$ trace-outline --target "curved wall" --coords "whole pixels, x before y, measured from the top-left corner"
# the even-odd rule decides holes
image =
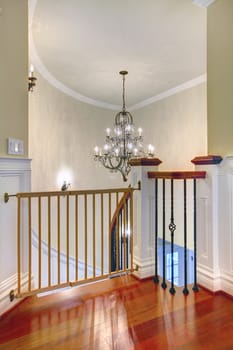
[[[161,159],[163,163],[160,165],[160,169],[169,170],[187,170],[193,168],[191,161],[196,155],[206,155],[207,149],[207,118],[206,95],[206,83],[202,83],[183,91],[175,94],[134,112],[135,123],[143,127],[144,133],[144,139],[155,145],[155,156]]]
[[[38,77],[38,82],[34,93],[30,95],[29,106],[29,133],[30,157],[32,157],[32,191],[60,189],[62,180],[71,181],[71,189],[90,188],[103,188],[122,187],[128,185],[123,182],[119,173],[112,174],[93,160],[93,149],[96,144],[101,146],[105,140],[105,128],[113,126],[115,112],[83,103],[68,96],[55,88],[36,73]],[[206,83],[196,86],[175,94],[132,113],[137,127],[141,126],[144,130],[144,138],[145,146],[148,142],[155,145],[155,155],[163,161],[161,168],[175,170],[187,169],[193,167],[190,161],[194,156],[206,154],[207,145],[206,104]],[[68,171],[68,179],[65,175],[60,177],[60,185],[57,180],[59,173]]]
[[[89,105],[78,101],[68,96],[52,86],[36,72],[38,78],[38,82],[34,92],[30,95],[29,104],[29,155],[32,159],[32,191],[59,190],[64,180],[71,182],[71,189],[124,187],[127,185],[122,182],[120,174],[111,173],[93,160],[94,147],[97,145],[101,146],[104,142],[106,128],[112,125],[115,112]]]

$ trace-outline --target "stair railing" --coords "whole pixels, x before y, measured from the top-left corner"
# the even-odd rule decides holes
[[[154,282],[159,284],[159,262],[158,239],[162,238],[162,281],[161,285],[163,289],[167,289],[167,272],[169,271],[171,285],[169,290],[172,295],[176,294],[175,283],[175,259],[174,247],[178,230],[180,237],[182,234],[183,246],[183,286],[183,292],[185,295],[189,294],[188,283],[188,263],[187,259],[188,239],[193,241],[193,288],[192,286],[193,291],[198,291],[197,278],[197,198],[196,193],[197,179],[204,179],[207,173],[203,171],[187,171],[159,172],[148,172],[148,177],[155,180],[155,271]],[[179,205],[183,207],[183,223],[181,224],[182,219],[179,217],[176,221],[176,211],[175,200],[178,198],[180,202],[183,193],[183,204]],[[193,181],[193,189],[192,193],[187,194],[187,181]],[[179,186],[179,190],[176,191],[176,197],[174,192],[177,181],[183,181],[183,191]],[[188,229],[188,217],[191,221],[191,215],[193,220],[191,232]],[[193,201],[193,208],[192,213],[188,213],[188,207],[190,207],[190,200]],[[166,248],[168,245],[168,241],[170,246],[169,253],[169,257],[167,254]],[[167,255],[169,258],[170,263],[168,271],[167,265]],[[166,235],[169,229],[170,236]],[[190,234],[192,234],[192,238],[189,238]],[[189,228],[191,223],[189,221]]]

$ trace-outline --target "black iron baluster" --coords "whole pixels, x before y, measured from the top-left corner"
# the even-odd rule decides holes
[[[173,179],[171,179],[171,218],[169,226],[169,229],[171,233],[171,284],[170,293],[174,295],[176,292],[175,288],[174,287],[174,232],[176,228],[176,226],[174,223],[174,192]]]
[[[123,235],[123,231],[122,227],[123,223],[122,215],[123,209],[121,209],[120,214],[119,226],[120,230],[119,241],[119,270],[122,270],[123,268],[123,252],[124,242]]]
[[[184,287],[183,291],[184,295],[188,295],[189,293],[189,291],[187,287],[187,192],[186,179],[184,179]]]
[[[111,272],[117,271],[115,270],[117,269],[116,262],[116,225],[115,223],[111,233]]]
[[[166,259],[165,244],[165,179],[163,179],[163,190],[162,188],[163,196],[163,280],[161,285],[163,289],[167,288],[166,279],[166,271],[165,273],[166,264],[165,257]]]
[[[159,283],[158,268],[158,180],[156,177],[155,182],[155,270],[154,283]]]
[[[128,270],[129,262],[130,246],[129,235],[132,233],[129,233],[129,208],[130,202],[128,198],[126,200],[126,212],[127,232],[125,233],[126,241],[126,267]]]
[[[193,184],[193,189],[194,207],[194,280],[193,291],[198,292],[199,290],[198,286],[197,285],[197,241],[196,243],[197,237],[196,220],[197,220],[196,209],[196,179],[194,179]]]

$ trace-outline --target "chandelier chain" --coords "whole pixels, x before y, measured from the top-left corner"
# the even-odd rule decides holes
[[[125,75],[123,75],[123,112],[127,111],[126,110],[125,99]]]

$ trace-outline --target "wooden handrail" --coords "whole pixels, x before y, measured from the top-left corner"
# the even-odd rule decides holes
[[[128,192],[125,192],[118,205],[113,216],[111,222],[110,231],[111,235],[116,222],[116,220],[124,206],[128,198],[130,197],[131,191],[126,191]]]
[[[15,194],[12,194],[4,193],[4,202],[7,203],[11,197],[23,198],[27,198],[50,197],[54,196],[61,197],[67,196],[84,195],[99,194],[118,193],[123,192],[134,191],[135,189],[131,187],[132,188],[125,188],[109,189],[89,190],[80,190],[60,191],[56,191],[36,192],[23,192]]]
[[[159,171],[155,172],[148,172],[148,178],[153,179],[151,178],[158,179],[176,179],[180,180],[185,179],[194,179],[205,178],[206,176],[206,171],[162,171],[163,172]]]

